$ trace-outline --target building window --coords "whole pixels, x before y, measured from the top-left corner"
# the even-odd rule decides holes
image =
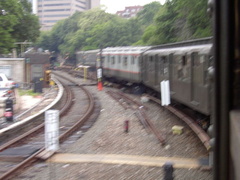
[[[44,17],[69,17],[71,15],[69,14],[60,14],[56,15],[44,15]]]
[[[65,11],[70,11],[70,9],[50,9],[46,10],[40,10],[37,12],[43,12],[41,11],[46,12],[52,12]]]
[[[47,7],[50,6],[70,6],[72,4],[68,3],[63,3],[61,4],[46,4],[42,5]],[[41,4],[40,7],[42,6]]]
[[[86,9],[86,7],[83,7],[79,5],[77,5],[75,6],[82,9]]]

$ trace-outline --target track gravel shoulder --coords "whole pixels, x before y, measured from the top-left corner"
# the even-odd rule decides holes
[[[134,114],[132,110],[125,110],[105,92],[108,88],[104,87],[103,91],[98,91],[96,86],[86,86],[92,93],[100,99],[102,108],[99,118],[91,128],[81,138],[71,145],[65,146],[60,149],[60,153],[93,154],[117,154],[128,155],[169,157],[196,158],[207,158],[208,153],[200,141],[188,127],[182,122],[173,116],[172,114],[151,102],[145,104],[149,109],[147,113],[152,122],[159,127],[159,129],[166,135],[166,145],[162,146],[153,134],[148,134]],[[164,179],[163,168],[159,167],[153,167],[133,165],[113,164],[89,163],[61,164],[46,162],[33,167],[23,173],[19,179],[28,179],[28,174],[36,174],[30,178],[34,180],[51,179],[61,180],[65,179],[72,180],[77,180],[81,179],[85,180],[97,180],[101,179],[108,180],[112,179],[117,180],[149,180]],[[209,180],[213,179],[211,171],[203,171],[199,169],[174,169],[174,175],[176,180]],[[184,126],[184,132],[180,135],[174,135],[170,132],[173,125],[180,125]],[[125,134],[124,127],[124,121],[129,119],[129,132]],[[79,79],[75,79],[79,83],[87,84],[92,82]],[[138,96],[134,97],[139,100]]]

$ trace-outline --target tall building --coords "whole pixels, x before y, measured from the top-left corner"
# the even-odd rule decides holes
[[[41,26],[41,30],[45,31],[47,30],[51,30],[54,24],[60,20],[67,18],[74,14],[77,11],[82,12],[96,7],[100,7],[100,0],[32,0],[33,8],[33,14],[35,9],[36,9],[36,15],[39,17],[39,21]]]

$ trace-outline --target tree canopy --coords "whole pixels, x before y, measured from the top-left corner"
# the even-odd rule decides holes
[[[158,2],[153,2],[144,6],[142,11],[139,12],[136,17],[128,19],[124,19],[116,15],[106,13],[105,11],[99,9],[95,9],[79,13],[79,12],[68,18],[57,23],[51,31],[42,33],[42,34],[38,41],[38,45],[51,51],[61,52],[63,54],[68,53],[73,54],[79,50],[86,50],[102,48],[112,46],[144,45],[155,45],[186,40],[211,36],[211,31],[210,20],[206,13],[207,9],[207,0],[167,0],[163,6]]]
[[[1,0],[0,3],[0,11],[4,10],[5,13],[1,13],[0,16],[0,54],[7,53],[15,46],[14,42],[19,42],[28,41],[35,42],[38,37],[40,33],[39,28],[40,30],[40,26],[38,21],[38,17],[32,14],[31,5],[27,0]]]
[[[180,41],[193,39],[207,37],[211,36],[212,34],[210,23],[210,20],[207,14],[207,0],[167,0],[163,8],[160,9],[154,18],[154,23],[147,27],[140,41],[142,44],[149,45],[153,45]]]

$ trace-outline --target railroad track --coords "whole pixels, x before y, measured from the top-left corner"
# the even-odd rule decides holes
[[[122,105],[124,109],[130,109],[134,111],[134,113],[140,121],[143,126],[148,130],[146,131],[151,131],[157,138],[162,145],[166,144],[165,143],[165,138],[163,134],[163,133],[156,129],[154,125],[149,118],[148,118],[146,113],[145,112],[143,104],[140,103],[129,97],[123,93],[122,93],[115,91],[107,91],[107,93]]]
[[[168,105],[170,106],[163,106],[167,109],[172,113],[178,117],[180,119],[186,123],[193,131],[198,137],[208,151],[211,147],[210,142],[210,138],[208,134],[196,123],[196,120],[187,115],[178,109],[177,110],[174,106]],[[158,99],[154,97],[149,95],[144,95],[147,97],[151,100],[158,104],[161,104],[161,100]]]
[[[149,119],[145,111],[145,107],[140,103],[127,96],[123,93],[116,91],[107,91],[107,93],[121,105],[125,110],[128,109],[134,110],[136,115],[146,130],[152,132],[163,146],[166,142],[166,137],[157,129],[155,127],[151,120]],[[185,122],[193,131],[198,137],[208,151],[211,148],[210,143],[210,138],[208,134],[198,125],[194,119],[185,114],[181,111],[177,109],[173,106],[170,105],[165,107],[167,109],[172,113]],[[143,95],[145,96],[151,100],[158,104],[162,104],[160,100],[152,96],[148,95]]]
[[[1,161],[0,165],[1,169],[1,174],[0,179],[2,180],[9,179],[13,176],[20,172],[24,168],[37,161],[41,159],[44,159],[51,155],[51,152],[45,152],[44,143],[44,131],[43,133],[44,122],[36,127],[20,136],[1,146],[0,147],[0,157]],[[88,121],[90,118],[91,123],[95,122],[91,119],[96,119],[99,110],[97,110],[96,100],[85,88],[75,84],[72,82],[71,86],[62,77],[56,76],[57,79],[61,79],[61,83],[65,84],[64,87],[67,92],[67,99],[65,104],[61,108],[60,113],[61,119],[65,117],[69,114],[71,115],[63,120],[65,121],[60,121],[60,131],[59,142],[62,143],[74,133],[82,127],[82,132],[87,130],[85,126],[83,129],[83,127]],[[76,103],[76,102],[84,101],[84,108],[82,108],[82,111],[79,115],[79,110],[77,112],[76,109],[79,109],[79,104]],[[73,93],[78,93],[78,96],[74,96]],[[8,169],[9,166],[13,168]],[[83,96],[79,96],[80,93]],[[95,115],[92,113],[95,112]]]
[[[163,137],[162,133],[155,130],[154,126],[149,119],[143,109],[143,105],[132,99],[121,92],[117,92],[108,91],[107,93],[114,99],[126,110],[126,109],[137,110],[135,114],[139,119],[143,125],[145,127],[154,133],[159,140],[161,144],[165,145],[165,137]],[[203,144],[207,150],[210,150],[211,148],[209,135],[197,124],[195,119],[189,116],[180,110],[174,107],[175,106],[168,105],[170,106],[165,106],[165,108],[175,115],[189,126],[198,137]],[[149,95],[144,95],[147,97],[151,100],[158,104],[161,104],[161,100]],[[207,38],[197,41],[198,44],[206,43],[211,41],[211,38]],[[190,45],[196,42],[192,42],[190,41],[183,45]],[[171,46],[175,47],[175,44],[171,44]]]

